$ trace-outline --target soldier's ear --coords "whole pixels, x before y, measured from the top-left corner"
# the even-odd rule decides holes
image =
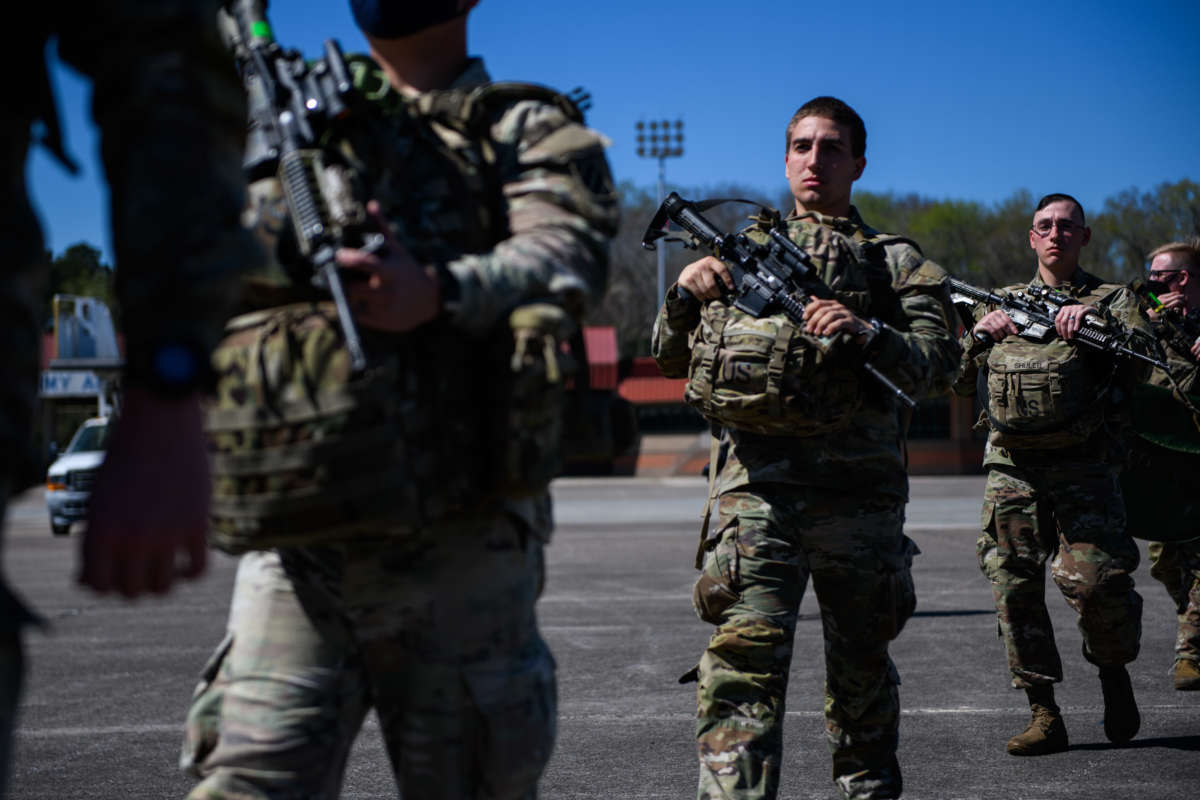
[[[1085,246],[1089,243],[1091,236],[1091,232],[1090,227],[1084,226],[1082,233],[1082,238],[1081,247]]]

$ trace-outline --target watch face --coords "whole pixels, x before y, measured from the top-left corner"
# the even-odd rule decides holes
[[[199,370],[199,363],[195,353],[192,349],[180,344],[167,344],[159,347],[154,353],[152,367],[156,377],[166,385],[184,385],[192,383],[197,377]]]

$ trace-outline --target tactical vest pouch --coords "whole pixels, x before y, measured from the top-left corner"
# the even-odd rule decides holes
[[[501,351],[489,359],[498,372],[489,383],[493,390],[488,406],[493,418],[487,428],[490,439],[490,482],[501,497],[516,498],[541,493],[561,470],[563,462],[563,441],[568,381],[577,373],[578,357],[566,347],[578,329],[574,319],[561,307],[552,303],[531,303],[516,308],[509,316],[508,325],[512,333],[511,339],[499,334],[496,340]]]
[[[720,301],[710,301],[701,312],[701,324],[693,336],[688,380],[683,399],[707,418],[740,430],[766,435],[791,436],[811,436],[848,428],[863,400],[860,381],[854,370],[839,357],[839,341],[820,340],[802,332],[783,314],[756,318]]]
[[[1109,385],[1096,380],[1093,368],[1079,348],[1061,339],[1054,339],[1044,344],[1028,345],[1019,339],[1008,345],[997,345],[989,352],[985,369],[980,371],[980,396],[987,398],[986,413],[991,430],[989,440],[993,446],[1016,449],[1054,449],[1083,443],[1103,424]]]
[[[539,303],[518,307],[484,344],[448,327],[370,344],[370,331],[363,331],[370,364],[364,375],[353,375],[332,303],[300,303],[243,315],[232,320],[212,360],[219,377],[216,398],[207,411],[213,481],[211,542],[229,553],[362,538],[409,536],[428,525],[508,499],[542,492],[560,469],[564,398],[575,361],[562,347],[576,328],[574,320],[557,304]]]
[[[287,545],[305,545],[370,535],[404,535],[460,506],[465,489],[451,480],[438,483],[447,471],[416,456],[410,431],[423,427],[421,404],[403,380],[397,356],[371,355],[371,365],[363,375],[353,375],[332,303],[301,303],[242,315],[231,320],[212,360],[218,376],[216,397],[206,413],[213,479],[211,544],[232,554]]]

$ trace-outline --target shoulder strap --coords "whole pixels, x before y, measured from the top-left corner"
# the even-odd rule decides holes
[[[886,248],[887,244],[902,243],[909,244],[921,254],[920,246],[910,239],[899,235],[868,233],[860,230],[856,232],[853,238],[863,249],[871,300],[868,313],[872,316],[894,325],[900,325],[903,320],[899,298],[893,286],[893,277],[887,263]]]
[[[540,101],[558,108],[573,122],[583,123],[583,115],[576,103],[567,96],[550,88],[537,84],[518,82],[494,82],[470,89],[450,90],[427,93],[422,99],[422,109],[440,122],[470,135],[476,135],[487,126],[500,110],[517,102],[528,100]]]

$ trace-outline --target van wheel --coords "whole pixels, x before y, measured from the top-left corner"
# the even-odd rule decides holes
[[[65,524],[58,524],[51,522],[51,528],[53,536],[65,536],[69,534],[71,525],[69,522]]]

